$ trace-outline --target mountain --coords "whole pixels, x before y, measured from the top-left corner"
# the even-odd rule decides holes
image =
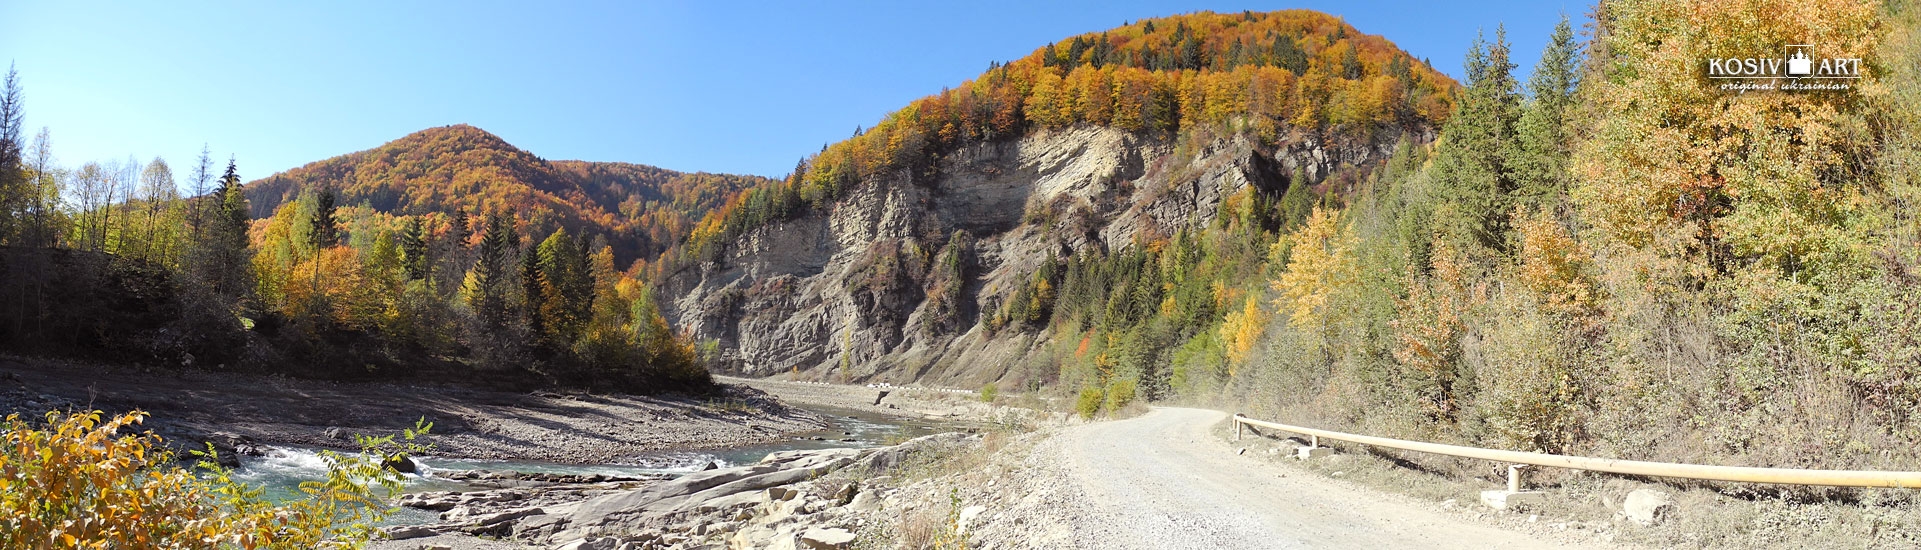
[[[376,148],[319,161],[249,183],[245,188],[255,218],[264,218],[308,189],[326,188],[339,192],[341,205],[366,204],[377,211],[399,214],[448,213],[462,208],[475,213],[511,208],[532,228],[562,226],[591,235],[603,235],[625,259],[651,258],[685,237],[693,222],[742,189],[771,181],[762,177],[680,172],[638,164],[574,161],[549,161],[515,147],[495,135],[467,124],[421,130]]]
[[[889,115],[869,130],[809,158],[786,180],[756,186],[712,211],[652,268],[670,317],[697,337],[718,340],[727,370],[758,375],[789,372],[822,379],[916,381],[974,387],[986,382],[1028,386],[1050,383],[1065,368],[1038,358],[1070,336],[1089,347],[1079,327],[1131,325],[1161,314],[1218,321],[1240,295],[1198,277],[1183,283],[1173,256],[1197,256],[1196,239],[1272,242],[1275,232],[1298,226],[1315,201],[1336,202],[1396,154],[1433,141],[1460,85],[1389,43],[1320,12],[1292,10],[1269,13],[1200,13],[1147,20],[1054,43]],[[1184,338],[1209,324],[1161,323]],[[1265,259],[1263,243],[1243,254]]]

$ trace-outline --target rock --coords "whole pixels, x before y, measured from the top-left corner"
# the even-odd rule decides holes
[[[713,461],[709,461],[705,466],[699,469],[699,471],[710,471],[715,470],[720,468],[720,466],[717,462]]]
[[[931,454],[944,452],[977,440],[978,436],[956,432],[947,432],[919,437],[897,445],[880,449],[872,454],[864,461],[870,472],[881,472],[893,469],[909,457],[918,454]]]
[[[832,498],[836,506],[846,506],[859,492],[858,482],[849,481],[833,494]],[[991,479],[988,486],[992,487],[992,481]]]
[[[341,440],[351,439],[350,435],[343,429],[339,427],[330,427],[323,432],[324,436],[330,439]]]
[[[1296,448],[1295,458],[1302,460],[1325,457],[1333,454],[1333,449],[1329,447],[1312,447],[1302,446]],[[1342,475],[1342,473],[1336,473],[1335,475]]]
[[[1623,504],[1623,510],[1629,519],[1640,525],[1647,526],[1657,525],[1669,519],[1674,508],[1671,496],[1665,492],[1649,489],[1639,489],[1629,493]]]
[[[598,537],[594,538],[584,538],[576,539],[561,545],[555,550],[614,550],[620,541],[613,537]]]
[[[1387,156],[1392,146],[1363,143],[1324,146],[1311,138],[1288,138],[1273,148],[1232,133],[1200,143],[1191,156],[1172,155],[1182,142],[1109,128],[1081,126],[968,146],[941,156],[928,178],[905,173],[862,178],[828,205],[746,230],[710,259],[659,281],[663,307],[680,319],[699,319],[690,328],[701,338],[729,339],[735,351],[719,367],[759,376],[793,368],[811,372],[830,367],[848,349],[879,351],[878,357],[861,356],[864,363],[889,366],[868,376],[905,379],[914,375],[912,357],[971,357],[970,374],[1012,359],[1025,350],[1008,336],[962,337],[967,328],[930,320],[934,297],[920,290],[929,282],[923,275],[909,275],[895,290],[871,288],[858,282],[871,272],[858,263],[904,240],[965,230],[974,235],[984,281],[1003,281],[1020,276],[1043,258],[1089,250],[1120,249],[1145,230],[1210,222],[1231,195],[1254,185],[1278,191],[1297,168],[1317,182],[1339,165],[1363,165]],[[1026,205],[1090,204],[1093,208],[1067,224],[1052,215],[1023,220]],[[966,310],[1007,298],[1003,293],[982,292],[967,297]],[[1193,159],[1181,168],[1149,169],[1169,157]],[[904,394],[878,400],[887,407]],[[840,319],[859,319],[842,331]]]
[[[514,536],[524,539],[530,539],[544,537],[559,531],[566,525],[566,518],[543,514],[524,518],[515,522],[510,530]]]
[[[868,451],[856,449],[831,449],[814,451],[790,451],[771,454],[759,464],[695,473],[641,489],[600,496],[580,503],[569,517],[569,532],[585,533],[597,526],[618,522],[622,518],[648,513],[684,512],[697,508],[703,503],[729,495],[774,487],[780,487],[815,478],[853,463],[855,459]]]
[[[1490,490],[1481,492],[1480,496],[1483,503],[1489,507],[1498,510],[1512,510],[1528,508],[1539,504],[1545,500],[1545,493],[1537,491],[1520,491],[1516,492],[1501,490]]]
[[[435,536],[438,532],[423,526],[395,526],[386,528],[381,530],[381,534],[386,538],[390,540],[402,540]]]
[[[850,510],[858,512],[870,512],[879,510],[881,507],[881,500],[872,492],[858,492],[845,507]]]
[[[856,536],[845,529],[835,528],[814,528],[806,531],[800,537],[800,542],[808,548],[820,550],[828,550],[849,548]]]
[[[470,534],[483,535],[501,535],[515,532],[515,521],[523,518],[545,514],[543,509],[537,508],[526,509],[510,510],[478,516],[457,526],[461,530]]]
[[[766,493],[743,492],[704,501],[693,507],[698,512],[708,512],[723,511],[740,508],[752,508],[771,501]]]
[[[400,473],[418,473],[418,465],[413,459],[403,454],[396,454],[387,457],[382,463],[382,467]]]
[[[453,546],[446,544],[429,544],[419,547],[419,550],[453,550]]]
[[[413,493],[403,495],[396,501],[396,505],[419,509],[444,512],[452,509],[458,505],[458,497],[452,493]]]
[[[772,487],[767,490],[767,495],[770,501],[786,501],[795,498],[799,493],[797,490],[785,487]]]
[[[976,505],[963,508],[958,516],[957,523],[957,532],[962,533],[966,533],[972,525],[974,520],[981,514],[987,510],[985,506]]]

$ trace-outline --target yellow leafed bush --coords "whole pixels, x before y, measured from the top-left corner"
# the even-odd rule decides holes
[[[49,413],[43,426],[12,416],[5,418],[5,446],[0,448],[0,549],[74,549],[353,548],[365,542],[372,530],[367,523],[382,516],[384,508],[371,486],[397,490],[400,479],[364,453],[356,456],[322,453],[331,466],[328,480],[302,483],[306,499],[278,504],[264,500],[259,489],[233,482],[225,470],[203,463],[210,473],[203,475],[177,465],[152,432],[130,433],[146,416],[137,411],[106,420],[96,411],[83,414]]]

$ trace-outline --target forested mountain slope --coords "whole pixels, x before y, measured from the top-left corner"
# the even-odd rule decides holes
[[[307,190],[333,189],[344,206],[368,205],[375,211],[399,215],[450,214],[462,209],[474,215],[513,208],[526,226],[548,230],[563,226],[578,234],[604,236],[622,259],[651,258],[687,235],[693,222],[740,190],[768,181],[761,177],[679,172],[637,164],[575,161],[549,161],[511,145],[495,135],[467,124],[421,130],[376,148],[319,161],[249,183],[245,186],[254,217],[263,219]]]

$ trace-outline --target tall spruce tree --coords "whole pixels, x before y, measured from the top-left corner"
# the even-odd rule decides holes
[[[341,237],[336,217],[336,193],[331,190],[324,190],[316,195],[313,217],[310,221],[309,244],[317,251],[332,247],[339,243]]]
[[[1580,52],[1567,18],[1563,15],[1527,84],[1531,95],[1517,124],[1517,138],[1513,143],[1514,150],[1509,152],[1509,169],[1515,188],[1516,201],[1537,209],[1548,204],[1565,191],[1569,139],[1565,127],[1566,111],[1572,103]]]
[[[428,248],[420,219],[417,215],[408,218],[399,235],[399,245],[402,256],[402,265],[408,280],[419,280],[428,278],[430,262],[428,256]]]
[[[1497,249],[1503,248],[1514,183],[1508,171],[1507,155],[1514,150],[1515,126],[1519,113],[1517,87],[1504,28],[1498,28],[1494,41],[1490,43],[1477,36],[1467,55],[1466,66],[1468,84],[1460,96],[1439,141],[1436,163],[1436,194],[1444,204],[1443,217],[1435,220],[1438,228],[1455,240]]]
[[[498,331],[507,325],[509,310],[507,289],[510,282],[508,271],[510,264],[509,252],[516,246],[512,219],[507,215],[497,212],[489,216],[487,227],[477,248],[470,293],[473,309],[484,326],[491,331]]]
[[[188,278],[215,298],[221,308],[236,309],[252,289],[251,255],[248,235],[249,209],[235,161],[231,159],[214,192],[200,200],[206,201],[206,224],[187,254]]]

